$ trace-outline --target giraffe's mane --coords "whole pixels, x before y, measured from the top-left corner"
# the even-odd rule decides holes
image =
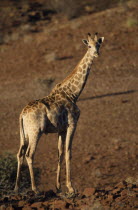
[[[61,84],[63,84],[73,76],[77,71],[79,64],[78,64],[70,74],[63,80]]]

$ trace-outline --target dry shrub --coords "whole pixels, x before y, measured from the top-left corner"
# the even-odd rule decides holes
[[[8,193],[8,191],[10,191],[14,189],[16,176],[17,170],[17,160],[15,156],[9,153],[2,156],[0,156],[0,196],[2,192]],[[28,167],[27,165],[23,165],[21,173],[22,174],[21,179],[20,188],[22,189],[26,189],[30,187],[30,176],[29,172]],[[34,168],[34,171],[36,179],[37,184],[39,184],[40,178],[40,174],[41,172],[39,168]]]
[[[131,27],[137,26],[138,24],[138,20],[137,19],[133,17],[129,17],[126,22],[126,27],[130,28]]]
[[[79,5],[77,1],[78,0],[48,0],[46,4],[47,8],[48,8],[56,12],[57,13],[62,13],[67,16],[68,19],[71,19],[78,16],[79,14]]]

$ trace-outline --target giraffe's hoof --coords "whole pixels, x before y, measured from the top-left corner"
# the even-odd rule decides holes
[[[69,191],[67,194],[66,192],[66,198],[75,198],[76,196],[75,192],[70,193]]]
[[[37,195],[38,196],[42,194],[38,189],[36,189],[32,191],[36,194],[34,195]]]
[[[13,192],[16,194],[19,194],[19,189],[18,188],[14,188]]]
[[[56,190],[57,194],[63,193],[62,192],[61,188],[58,189],[57,187]]]

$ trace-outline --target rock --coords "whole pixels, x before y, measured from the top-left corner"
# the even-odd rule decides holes
[[[113,195],[108,195],[108,196],[106,200],[111,201],[109,202],[113,201]]]
[[[123,197],[127,196],[128,192],[127,188],[126,190],[125,188],[121,193],[122,198]]]
[[[59,209],[57,208],[61,209],[65,209],[66,208],[66,204],[67,204],[65,201],[61,200],[55,200],[53,204],[54,208],[55,209]]]
[[[37,209],[41,208],[42,204],[42,202],[36,202],[32,204],[31,207],[32,208],[37,208]]]
[[[46,206],[50,203],[47,201],[46,201],[42,203],[44,204],[42,205]]]
[[[28,205],[27,205],[23,207],[22,210],[32,210],[32,208]]]
[[[129,188],[133,188],[133,184],[128,184],[127,187]]]
[[[116,190],[115,188],[112,192],[112,194],[116,194],[120,192],[120,189],[118,187]]]
[[[44,58],[45,59],[47,63],[49,63],[53,61],[57,60],[57,57],[55,52],[51,52],[51,53],[45,55]]]
[[[115,199],[116,203],[122,201],[123,199],[124,198],[120,196]]]
[[[84,160],[85,165],[86,164],[95,159],[92,155],[88,155],[88,157],[87,155],[85,159]]]
[[[93,196],[96,190],[94,189],[96,188],[85,188],[84,192],[83,190],[83,195],[85,195],[87,197],[91,196],[92,194]]]
[[[23,208],[21,207],[25,206],[26,202],[22,200],[18,202],[18,207]]]
[[[128,184],[124,181],[123,181],[119,183],[115,186],[115,187],[119,189],[121,189],[126,188],[124,187]]]
[[[112,186],[109,186],[105,187],[106,192],[107,191],[109,191],[113,190],[113,187]]]

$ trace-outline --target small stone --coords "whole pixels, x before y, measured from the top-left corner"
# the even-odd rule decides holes
[[[19,195],[14,195],[13,197],[12,195],[12,200],[21,200],[21,196]]]
[[[57,56],[55,52],[51,52],[51,53],[45,55],[44,58],[45,59],[47,63],[49,63],[56,60],[57,58]]]
[[[42,203],[44,204],[42,205],[47,206],[49,202],[47,201],[46,201]]]
[[[18,207],[20,207],[20,208],[24,206],[26,203],[26,202],[21,200],[21,201],[18,202]]]
[[[132,184],[128,184],[127,186],[128,188],[132,188],[134,186]]]
[[[113,201],[113,195],[108,195],[108,196],[106,200],[111,201],[109,202]]]
[[[65,209],[67,203],[65,201],[61,200],[55,200],[54,203],[54,208],[56,209],[60,208],[61,209]]]
[[[37,209],[41,208],[42,204],[42,202],[36,202],[32,204],[31,207],[31,208],[35,207],[33,208],[39,208]]]
[[[31,210],[33,209],[29,206],[27,205],[23,207],[22,210]]]
[[[116,198],[115,201],[118,202],[122,201],[123,199],[123,197],[120,197],[120,196]]]
[[[109,191],[113,190],[113,187],[109,186],[107,186],[106,188],[105,186],[105,191]]]
[[[85,157],[84,162],[86,164],[95,159],[92,155],[89,155]]]
[[[112,194],[116,194],[120,192],[120,189],[118,187],[116,190],[115,188],[112,192]]]
[[[121,189],[125,188],[125,187],[127,183],[124,181],[123,181],[119,183],[114,187]]]
[[[127,195],[128,194],[128,190],[124,189],[126,190],[124,190],[121,192],[121,196],[123,196],[123,197]]]
[[[84,192],[83,190],[83,196],[84,194],[87,198],[88,197],[92,195],[94,195],[95,191],[95,188],[85,188]]]

